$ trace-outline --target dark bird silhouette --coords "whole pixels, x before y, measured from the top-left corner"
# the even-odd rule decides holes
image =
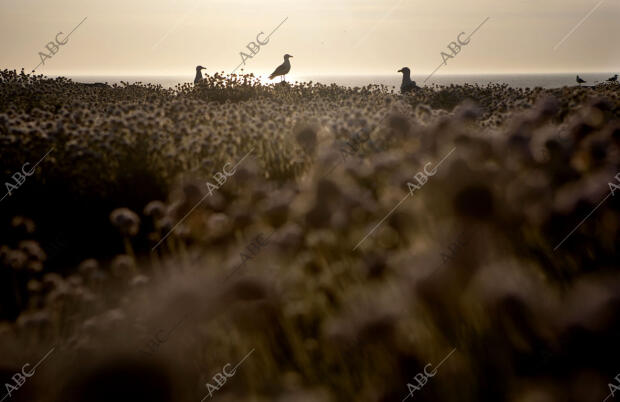
[[[415,82],[411,80],[410,75],[410,70],[408,67],[404,67],[397,72],[401,72],[403,75],[402,81],[400,89],[402,93],[406,93],[414,90],[419,88]]]
[[[576,81],[580,86],[582,83],[586,83],[586,81],[582,79],[582,78],[577,75],[576,77]]]
[[[288,74],[291,68],[291,65],[289,61],[289,58],[294,57],[288,54],[284,54],[284,62],[274,70],[274,71],[269,77],[270,80],[278,76],[283,76],[284,82],[285,80],[285,75]]]
[[[615,74],[614,76],[606,80],[609,82],[617,82],[618,76],[618,74]]]
[[[196,68],[196,73],[194,81],[194,84],[197,84],[202,81],[203,77],[202,78],[202,73],[201,71],[206,68],[199,65]]]

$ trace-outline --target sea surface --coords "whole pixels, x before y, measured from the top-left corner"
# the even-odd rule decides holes
[[[478,75],[442,75],[436,74],[425,82],[429,74],[421,75],[413,74],[412,78],[420,86],[460,84],[473,84],[486,85],[490,83],[504,83],[514,87],[528,87],[557,88],[565,86],[576,86],[576,73],[567,73],[565,74],[500,74]],[[360,87],[372,84],[378,84],[399,88],[401,81],[401,75],[397,73],[393,75],[336,76],[320,75],[304,75],[296,76],[292,75],[288,77],[288,81],[310,81],[325,84],[336,84],[351,87]],[[125,82],[132,83],[137,82],[159,84],[167,88],[173,87],[177,84],[182,83],[193,82],[193,74],[184,76],[67,76],[75,81],[87,83],[98,82],[106,82],[110,84]],[[613,73],[580,73],[581,78],[587,81],[586,85],[591,85],[602,82],[615,74]],[[263,82],[278,82],[278,79],[270,81],[264,78]]]

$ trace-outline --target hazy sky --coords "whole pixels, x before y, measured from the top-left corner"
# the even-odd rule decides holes
[[[288,18],[254,57],[246,61],[245,71],[261,75],[270,73],[281,62],[284,52],[292,55],[293,74],[390,74],[404,66],[410,66],[415,74],[430,73],[442,62],[441,51],[452,54],[446,46],[462,32],[468,35],[488,17],[491,17],[472,37],[470,43],[440,69],[439,74],[527,72],[620,72],[620,0],[259,0],[104,0],[0,0],[0,68],[32,70],[40,61],[39,53],[61,31],[67,34],[86,17],[88,17],[51,59],[37,69],[37,73],[53,75],[193,75],[195,66],[201,64],[207,67],[207,73],[218,71],[231,72],[241,61],[240,51],[249,52],[246,47],[261,31],[268,35],[283,19]],[[571,34],[554,50],[572,29]]]

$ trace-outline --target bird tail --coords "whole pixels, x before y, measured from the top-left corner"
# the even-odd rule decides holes
[[[270,81],[271,80],[275,77],[273,74],[269,76]]]

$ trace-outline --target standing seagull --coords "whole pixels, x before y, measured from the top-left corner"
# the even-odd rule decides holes
[[[606,80],[609,82],[617,82],[618,76],[618,74],[615,74],[614,76]]]
[[[577,75],[576,77],[576,81],[580,86],[582,83],[586,83],[586,81],[581,78]]]
[[[197,84],[203,80],[202,74],[201,70],[206,69],[206,68],[199,65],[196,68],[196,73],[194,81],[194,84]]]
[[[278,76],[283,76],[284,82],[285,80],[285,75],[288,74],[291,68],[291,65],[289,61],[289,58],[294,57],[288,54],[284,54],[284,62],[274,70],[274,71],[269,77],[270,80]]]
[[[414,90],[419,88],[415,82],[411,80],[410,75],[410,70],[408,67],[404,67],[397,72],[401,72],[403,75],[402,81],[400,89],[403,94]]]

